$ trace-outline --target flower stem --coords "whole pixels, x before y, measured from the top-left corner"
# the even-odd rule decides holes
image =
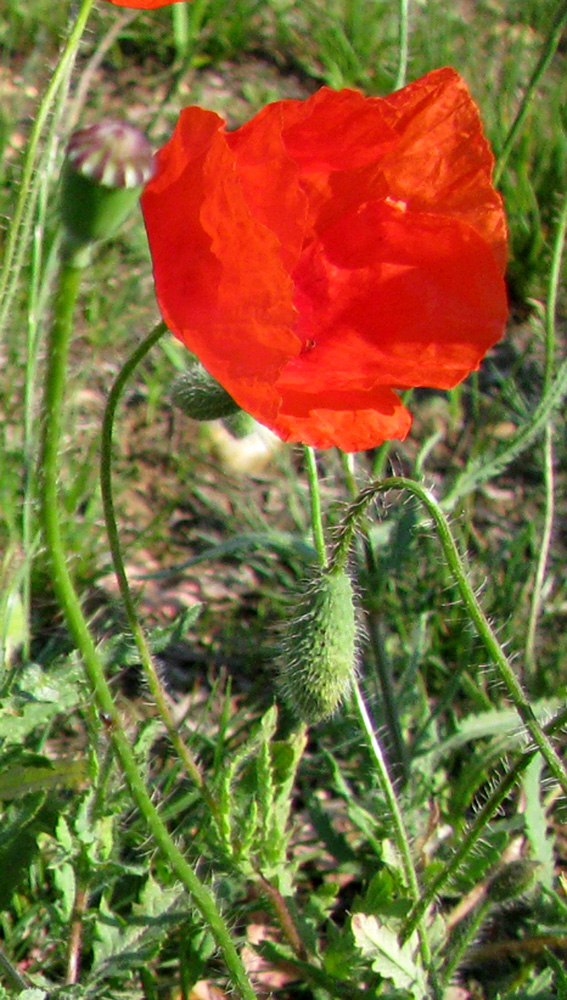
[[[535,95],[540,81],[551,61],[556,51],[562,36],[563,30],[567,22],[567,0],[563,0],[558,9],[546,39],[539,59],[531,76],[518,111],[506,137],[494,171],[494,184],[498,185],[514,143],[524,124],[532,100]]]
[[[350,507],[338,537],[337,550],[342,548],[354,529],[353,510],[358,516],[376,495],[391,490],[407,490],[423,504],[432,518],[450,570],[459,590],[461,598],[498,672],[500,679],[525,726],[562,789],[567,794],[567,772],[561,759],[537,719],[529,701],[497,639],[480,605],[468,580],[465,569],[441,506],[429,491],[415,481],[401,477],[391,477],[362,491],[356,501]]]
[[[409,764],[407,750],[404,740],[397,707],[395,686],[390,662],[385,646],[380,619],[375,607],[375,601],[365,600],[364,594],[361,599],[366,615],[366,629],[369,648],[373,658],[379,683],[382,710],[387,732],[385,743],[388,763],[393,777],[405,783],[408,777]],[[369,579],[378,580],[379,574],[365,516],[353,520],[351,533],[346,544],[339,549],[335,548],[330,562],[332,566],[344,567],[347,561],[353,532],[356,528],[362,535],[365,561]],[[358,492],[355,471],[355,460],[352,454],[343,454],[343,467],[347,489],[353,498],[357,498]]]
[[[138,649],[143,669],[152,695],[173,746],[195,784],[201,791],[212,813],[217,816],[218,809],[207,787],[200,768],[178,731],[173,718],[143,630],[139,622],[124,565],[114,506],[112,483],[112,446],[114,423],[117,406],[127,381],[141,361],[167,330],[165,323],[160,322],[138,347],[121,369],[110,391],[105,409],[101,434],[100,475],[101,492],[107,533],[115,574],[130,627]]]
[[[71,69],[94,2],[94,0],[82,0],[79,11],[55,70],[42,98],[39,108],[35,114],[23,165],[17,201],[12,214],[9,233],[4,251],[2,266],[0,273],[0,333],[10,313],[13,292],[16,287],[27,246],[32,223],[37,190],[34,186],[36,159],[42,131],[50,114],[59,90]]]
[[[61,529],[57,495],[58,461],[64,390],[74,308],[82,271],[74,265],[72,259],[62,263],[55,305],[55,314],[48,341],[47,364],[43,404],[41,521],[54,590],[64,614],[70,633],[82,657],[85,672],[99,710],[108,717],[110,738],[134,799],[148,826],[154,841],[177,876],[191,895],[221,950],[235,986],[245,1000],[253,1000],[255,994],[222,916],[210,891],[198,878],[173,841],[147,791],[104,674],[104,670],[68,569]]]
[[[538,751],[534,746],[524,750],[516,762],[504,776],[493,790],[489,797],[476,815],[473,823],[464,833],[455,852],[432,882],[428,886],[420,900],[410,913],[403,928],[403,940],[409,938],[416,927],[418,922],[438,896],[444,886],[457,872],[466,858],[474,849],[486,832],[487,825],[503,804],[513,788]],[[567,721],[567,709],[565,709],[545,727],[546,734],[551,735],[564,727]]]
[[[555,484],[553,454],[553,428],[550,422],[546,429],[544,451],[544,478],[545,500],[543,532],[541,537],[537,561],[526,636],[524,655],[525,678],[533,677],[536,671],[535,649],[537,628],[543,600],[543,589],[545,581],[552,538],[555,509]]]
[[[480,457],[472,461],[454,481],[447,494],[442,499],[440,505],[444,511],[451,511],[462,498],[483,483],[500,474],[510,463],[518,458],[544,431],[554,410],[563,403],[567,394],[567,357],[559,365],[555,378],[527,421],[510,439],[506,446],[496,453],[491,455],[484,452]]]
[[[409,0],[399,0],[399,41],[398,45],[399,53],[399,58],[397,74],[394,89],[397,90],[405,86],[407,73],[409,44]]]
[[[463,926],[457,926],[448,947],[448,953],[442,971],[443,981],[446,985],[450,983],[465,953],[475,938],[481,926],[491,907],[491,903],[485,897],[477,906],[470,918],[464,921]]]
[[[8,982],[11,989],[17,994],[28,988],[29,984],[21,977],[18,971],[12,964],[0,948],[0,971]]]
[[[409,891],[414,904],[418,904],[420,897],[420,889],[412,857],[409,840],[402,814],[384,755],[374,732],[374,728],[359,685],[355,680],[354,687],[355,702],[361,724],[367,738],[377,771],[379,782],[387,802],[394,826],[394,836]],[[420,951],[424,966],[429,973],[433,997],[439,1000],[441,996],[433,969],[431,951],[424,920],[420,915],[417,926],[420,943]]]
[[[304,446],[304,453],[307,471],[310,495],[311,515],[311,523],[314,543],[319,563],[323,567],[326,565],[327,559],[322,520],[321,501],[318,474],[315,453],[311,447]]]
[[[553,427],[551,422],[547,424],[544,451],[544,470],[545,504],[543,529],[534,582],[525,648],[525,665],[526,673],[533,676],[535,672],[535,643],[537,626],[542,603],[542,595],[552,537],[555,502],[555,489],[553,459]],[[548,392],[552,382],[556,350],[556,318],[557,300],[562,260],[567,230],[567,194],[563,200],[556,233],[554,241],[545,314],[545,348],[544,395]]]

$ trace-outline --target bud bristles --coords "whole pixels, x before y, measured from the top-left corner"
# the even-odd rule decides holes
[[[285,700],[296,715],[308,723],[317,723],[333,715],[350,693],[356,672],[357,628],[353,586],[346,572],[342,569],[318,570],[316,575],[305,583],[297,597],[282,635],[278,685]]]

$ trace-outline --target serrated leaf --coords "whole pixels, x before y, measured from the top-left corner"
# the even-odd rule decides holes
[[[355,913],[352,918],[351,925],[356,944],[364,956],[371,959],[373,970],[392,982],[396,988],[410,991],[415,1000],[424,1000],[427,996],[427,984],[424,970],[416,961],[413,954],[414,946],[410,940],[400,947],[396,934],[386,926],[380,925],[376,917],[362,913]]]
[[[72,760],[61,760],[48,767],[32,767],[17,765],[4,769],[0,775],[0,800],[6,801],[40,791],[46,791],[58,785],[69,787],[74,787],[86,779],[86,771],[84,762]]]
[[[94,958],[92,973],[94,980],[104,979],[118,974],[122,976],[145,963],[156,954],[173,923],[185,918],[185,914],[174,911],[177,905],[186,899],[186,893],[177,886],[166,888],[159,885],[150,876],[142,890],[139,903],[134,904],[132,918],[128,920],[121,920],[111,912],[103,899],[101,903],[96,928],[96,938],[93,944]]]

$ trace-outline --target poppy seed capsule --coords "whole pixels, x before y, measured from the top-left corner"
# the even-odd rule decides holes
[[[171,389],[171,400],[174,405],[188,416],[196,420],[203,421],[216,419],[237,413],[239,408],[227,391],[199,364],[196,364],[174,380]]]
[[[155,163],[150,144],[144,134],[137,128],[125,122],[112,120],[103,120],[93,125],[79,130],[72,135],[67,146],[62,176],[61,199],[61,217],[68,241],[76,248],[112,236],[118,229],[137,202],[144,184],[154,175]]]
[[[309,723],[317,723],[333,715],[350,692],[356,671],[356,642],[357,632],[353,588],[348,575],[342,570],[318,571],[299,597],[291,613],[283,635],[278,684],[284,698],[296,715]]]

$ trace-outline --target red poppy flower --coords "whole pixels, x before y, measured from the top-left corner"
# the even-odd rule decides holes
[[[476,108],[462,79],[453,69],[438,69],[387,98],[366,98],[356,91],[322,89],[305,101],[285,100],[269,105],[244,126],[229,134],[217,114],[193,107],[183,110],[170,142],[159,152],[157,173],[145,189],[142,203],[153,261],[157,299],[165,321],[242,408],[287,440],[355,452],[407,434],[412,420],[395,391],[415,385],[451,389],[475,369],[503,332],[507,311],[503,275],[506,258],[506,228],[501,198],[491,185],[493,161]]]
[[[121,7],[150,10],[159,8],[164,6],[171,5],[176,2],[180,2],[180,0],[109,0],[109,2]]]

